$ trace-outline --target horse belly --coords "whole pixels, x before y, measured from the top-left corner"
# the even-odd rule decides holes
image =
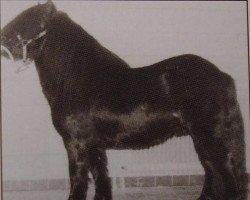
[[[155,145],[162,143],[175,135],[182,134],[182,131],[180,123],[180,119],[177,114],[173,112],[165,113],[146,113],[142,111],[138,110],[126,115],[114,116],[110,115],[103,118],[99,118],[98,123],[95,124],[98,135],[105,139],[108,148],[115,149],[137,149],[148,148]]]
[[[181,125],[182,124],[180,115],[176,112],[172,111],[166,112],[146,112],[143,108],[139,108],[127,114],[117,114],[107,111],[93,111],[90,113],[73,114],[66,117],[65,127],[71,138],[77,139],[80,143],[83,142],[89,138],[95,138],[102,142],[106,147],[108,149],[138,149],[147,148],[164,142],[168,139],[176,135],[183,135],[183,129]]]
[[[145,125],[139,128],[131,131],[129,127],[127,131],[126,128],[124,133],[122,133],[118,134],[116,146],[118,148],[125,148],[134,149],[149,148],[155,145],[161,144],[170,138],[177,134],[181,134],[181,130],[180,125],[178,120],[173,120],[157,119],[146,123]]]

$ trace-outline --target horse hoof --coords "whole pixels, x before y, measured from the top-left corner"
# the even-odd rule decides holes
[[[94,200],[102,200],[105,199],[100,196],[96,194],[95,193]]]

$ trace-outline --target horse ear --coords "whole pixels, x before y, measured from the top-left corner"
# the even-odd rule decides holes
[[[53,0],[48,0],[45,6],[46,6],[45,9],[45,14],[48,16],[53,15],[56,10],[56,8],[53,2],[51,1]]]
[[[53,4],[52,0],[47,0],[47,3],[45,4]]]
[[[50,20],[57,11],[57,10],[53,2],[51,1],[53,0],[48,0],[47,3],[44,4],[45,8],[44,6],[44,11],[43,11],[44,13],[43,20],[44,18],[43,23],[44,25]]]

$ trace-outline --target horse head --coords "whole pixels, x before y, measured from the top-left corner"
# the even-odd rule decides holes
[[[55,6],[51,0],[48,0],[48,2],[44,4],[39,4],[28,9],[24,11],[16,17],[1,30],[1,56],[3,56],[14,61],[23,60],[24,64],[28,64],[29,62],[34,60],[39,54],[46,39],[46,29],[48,24],[50,20],[54,15],[57,11]]]

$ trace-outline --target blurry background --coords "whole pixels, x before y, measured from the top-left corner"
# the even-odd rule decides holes
[[[249,102],[248,67],[247,49],[246,2],[240,2],[114,2],[54,1],[58,9],[67,12],[70,17],[98,40],[103,45],[118,55],[133,67],[138,67],[151,64],[170,57],[186,53],[197,54],[207,59],[229,74],[235,79],[239,100],[245,123],[247,151],[247,159],[248,173],[250,170]],[[3,181],[57,179],[68,179],[68,166],[66,152],[60,137],[52,125],[49,106],[42,93],[37,73],[33,64],[26,70],[16,75],[18,64],[1,58],[2,119],[3,165]],[[114,177],[125,176],[174,175],[204,174],[195,152],[191,139],[187,137],[171,139],[164,144],[147,150],[137,151],[108,151],[110,175]],[[1,1],[1,23],[2,27],[22,11],[37,3],[33,1]]]

